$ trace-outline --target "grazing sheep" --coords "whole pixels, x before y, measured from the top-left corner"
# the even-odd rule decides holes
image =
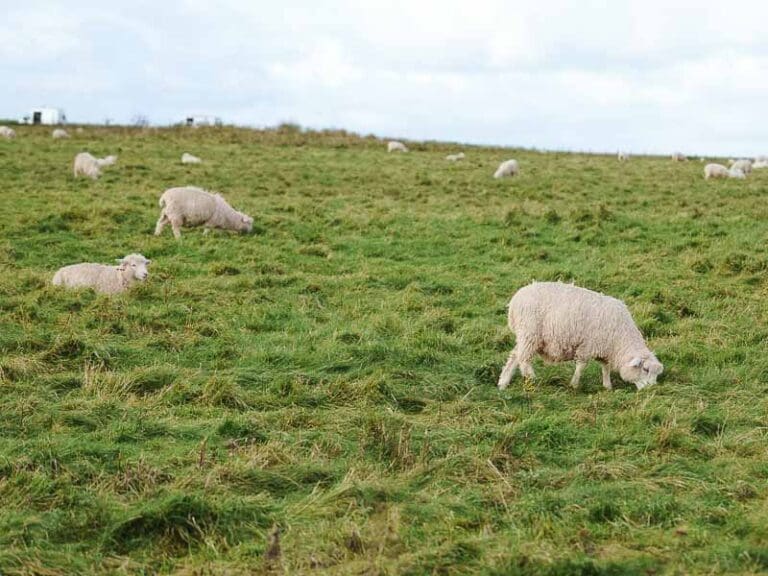
[[[746,179],[746,173],[742,170],[741,169],[732,167],[728,172],[728,176],[729,178],[740,179]]]
[[[704,171],[704,179],[729,178],[729,172],[727,168],[723,165],[714,163],[710,163],[705,166]]]
[[[756,160],[752,165],[753,170],[757,169],[761,169],[768,168],[768,160]]]
[[[509,303],[508,324],[516,336],[516,344],[499,378],[498,388],[503,390],[507,387],[518,365],[525,379],[535,377],[531,361],[537,353],[550,362],[576,361],[576,368],[570,383],[574,388],[578,387],[581,374],[588,361],[594,359],[601,363],[603,387],[612,389],[610,374],[612,370],[619,372],[622,379],[634,383],[638,389],[655,384],[658,376],[663,370],[663,366],[647,346],[628,309],[622,301],[587,289],[557,282],[535,282],[518,290]]]
[[[66,139],[70,137],[70,136],[66,130],[59,128],[53,130],[52,134],[52,138],[55,139]]]
[[[678,162],[687,161],[688,159],[685,155],[680,152],[676,152],[672,154],[671,159],[674,161]]]
[[[181,158],[181,162],[184,164],[198,164],[202,162],[200,158],[186,152],[182,154]]]
[[[117,156],[112,155],[99,159],[87,152],[81,152],[76,155],[74,162],[73,173],[75,178],[82,175],[97,180],[101,174],[101,167],[113,165],[117,161]]]
[[[493,177],[497,179],[505,177],[511,177],[519,175],[519,166],[517,161],[513,159],[502,162],[497,169]]]
[[[752,161],[747,159],[741,159],[731,163],[730,168],[740,170],[746,174],[751,173],[752,169]]]
[[[165,225],[170,223],[172,228],[174,237],[178,239],[182,236],[180,230],[182,226],[202,226],[206,229],[215,228],[245,232],[251,232],[253,224],[253,218],[235,210],[228,204],[220,194],[212,194],[200,188],[190,186],[171,188],[165,191],[159,200],[159,204],[162,209],[156,225],[155,235],[160,235]]]
[[[389,141],[387,147],[387,151],[391,153],[392,152],[408,152],[408,148],[401,142],[397,141]]]
[[[706,161],[706,158],[702,157],[700,157],[699,160],[702,164],[703,163]]]
[[[628,161],[630,157],[628,153],[620,151],[617,156],[618,156],[618,161],[623,162]]]
[[[768,156],[762,155],[760,156],[758,156],[755,158],[755,162],[764,162],[768,163]]]
[[[445,157],[445,160],[449,161],[454,162],[461,160],[465,158],[465,154],[462,152],[460,152],[456,154],[450,154]]]
[[[69,288],[93,288],[97,293],[110,294],[121,293],[129,288],[137,281],[144,281],[148,275],[147,267],[152,261],[139,254],[130,254],[118,260],[119,264],[114,266],[92,263],[83,263],[66,266],[57,271],[52,280],[52,284]]]
[[[16,132],[12,129],[6,126],[0,126],[0,138],[9,139],[7,140],[14,139],[16,136]]]

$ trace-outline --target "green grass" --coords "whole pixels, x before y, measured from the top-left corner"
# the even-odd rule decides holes
[[[288,127],[277,131],[89,128],[67,141],[52,141],[49,129],[26,128],[0,146],[0,574],[225,573],[616,575],[760,573],[768,570],[768,307],[768,172],[757,172],[746,181],[703,181],[701,163],[637,157],[622,165],[612,157],[467,147],[467,160],[453,165],[442,158],[458,146],[414,143],[408,155],[387,155],[383,142],[338,132],[308,133]],[[597,365],[589,365],[578,393],[568,388],[572,365],[537,365],[538,390],[528,398],[518,377],[503,394],[494,385],[514,339],[506,328],[505,304],[516,289],[534,279],[570,281],[624,299],[666,369],[658,385],[639,393],[626,383],[604,392]],[[186,229],[181,242],[152,236],[162,190],[185,183],[210,187],[256,218],[253,236]],[[112,261],[133,251],[152,258],[150,281],[117,298],[55,289],[48,284],[56,268],[76,261]],[[83,149],[121,157],[97,182],[71,178],[71,160]],[[518,158],[522,176],[497,182],[490,177],[500,160]],[[203,157],[200,167],[179,164],[184,150]]]

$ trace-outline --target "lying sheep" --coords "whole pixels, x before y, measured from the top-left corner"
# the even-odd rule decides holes
[[[497,179],[505,177],[511,177],[515,176],[519,174],[519,166],[517,160],[511,159],[501,163],[495,172],[493,177]]]
[[[663,366],[647,346],[623,301],[587,289],[557,282],[535,282],[520,289],[511,299],[508,310],[508,324],[516,336],[516,344],[499,378],[498,388],[503,390],[508,386],[518,366],[526,379],[535,377],[531,361],[537,353],[550,362],[575,361],[576,365],[570,386],[578,387],[581,374],[588,361],[594,359],[602,364],[602,384],[609,391],[612,387],[610,376],[612,370],[619,372],[622,379],[634,383],[638,389],[655,384],[657,377],[663,372]]]
[[[401,142],[397,141],[390,141],[387,146],[387,150],[389,153],[394,152],[408,152],[408,148]]]
[[[449,161],[454,162],[461,160],[465,158],[465,154],[462,152],[461,152],[454,154],[450,154],[445,157],[445,160]]]
[[[752,161],[747,159],[740,159],[732,162],[730,168],[733,169],[741,170],[745,175],[751,173],[752,169]]]
[[[727,168],[723,165],[714,163],[710,163],[705,166],[704,171],[704,179],[729,178],[729,172]]]
[[[672,154],[671,159],[676,162],[687,161],[688,159],[685,155],[680,152],[676,152]]]
[[[66,139],[70,137],[70,136],[66,130],[59,128],[53,130],[52,134],[52,138],[55,139]]]
[[[202,162],[200,158],[186,152],[181,155],[181,164],[198,164]]]
[[[7,140],[14,139],[16,136],[16,132],[12,129],[6,126],[0,126],[0,138],[9,139]]]
[[[728,172],[728,176],[729,178],[740,179],[746,179],[746,173],[742,170],[741,169],[732,167]]]
[[[110,294],[121,293],[129,288],[137,281],[145,281],[148,275],[147,267],[152,261],[139,254],[130,254],[118,260],[119,264],[114,266],[92,263],[83,263],[66,266],[58,270],[53,277],[52,284],[69,288],[93,288],[97,293]]]
[[[113,165],[117,161],[117,156],[110,156],[100,159],[95,157],[87,152],[82,152],[77,154],[74,161],[73,172],[75,178],[82,175],[97,180],[101,174],[101,167]]]
[[[629,160],[630,156],[628,153],[619,151],[617,156],[619,162],[624,162]]]
[[[162,210],[156,225],[155,235],[160,235],[165,225],[170,223],[172,228],[174,237],[178,239],[182,236],[180,230],[182,226],[202,226],[206,229],[215,228],[245,232],[251,232],[253,224],[253,218],[235,210],[228,204],[220,194],[212,194],[200,188],[190,186],[171,188],[165,191],[158,202]]]

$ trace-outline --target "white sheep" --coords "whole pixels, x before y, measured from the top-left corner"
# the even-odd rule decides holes
[[[550,362],[575,361],[576,365],[570,386],[578,387],[581,374],[588,361],[594,359],[601,363],[603,387],[610,390],[612,386],[610,375],[611,371],[618,371],[622,379],[635,384],[638,390],[654,384],[664,367],[647,346],[628,309],[622,301],[587,289],[557,282],[535,282],[518,290],[509,303],[507,323],[516,336],[516,343],[499,378],[498,388],[503,390],[508,386],[518,366],[526,380],[535,377],[531,361],[538,354]]]
[[[762,155],[755,157],[755,162],[764,162],[768,163],[768,156]]]
[[[202,162],[200,158],[186,152],[181,155],[181,164],[198,164]]]
[[[232,208],[220,194],[213,194],[197,187],[188,186],[172,188],[165,191],[158,202],[162,210],[156,225],[155,235],[160,235],[165,225],[170,222],[175,239],[181,238],[181,226],[203,226],[207,231],[211,228],[248,232],[252,230],[253,218]]]
[[[52,138],[55,139],[66,139],[70,137],[69,133],[66,130],[59,128],[53,130],[52,134]]]
[[[391,153],[392,152],[408,152],[408,148],[401,142],[397,141],[389,141],[387,147],[387,151]]]
[[[461,160],[465,158],[465,154],[462,152],[461,152],[454,154],[450,154],[445,157],[445,160],[449,161],[454,162]]]
[[[729,178],[738,179],[746,179],[746,173],[742,170],[741,169],[732,167],[728,172],[728,176]]]
[[[519,174],[519,166],[517,160],[511,159],[501,163],[495,172],[493,177],[497,179],[505,177],[511,177],[515,176]]]
[[[0,126],[0,138],[9,139],[7,140],[14,139],[16,136],[16,131],[6,126]]]
[[[740,159],[732,162],[730,168],[733,169],[741,170],[745,175],[751,173],[752,169],[752,161],[748,159]]]
[[[630,156],[627,152],[619,151],[617,156],[619,162],[625,162],[629,160]]]
[[[101,174],[101,167],[113,165],[117,161],[117,156],[112,155],[99,159],[87,152],[82,152],[77,154],[74,161],[73,170],[74,177],[82,176],[86,176],[96,180]]]
[[[91,288],[99,293],[108,294],[114,294],[122,292],[129,288],[137,281],[145,281],[148,275],[147,267],[152,261],[139,254],[130,254],[117,260],[119,264],[115,266],[93,263],[83,263],[66,266],[58,270],[53,277],[52,284],[69,288]]]
[[[671,159],[674,161],[678,162],[687,161],[688,159],[685,155],[680,152],[676,152],[672,154]]]
[[[729,173],[728,169],[724,166],[720,164],[714,163],[710,163],[705,166],[704,171],[704,179],[729,178]]]
[[[757,169],[761,169],[768,168],[768,160],[756,160],[752,165],[753,170]]]

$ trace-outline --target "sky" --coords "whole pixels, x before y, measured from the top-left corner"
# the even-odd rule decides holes
[[[311,128],[339,128],[387,137],[550,149],[667,154],[677,150],[693,155],[753,156],[768,153],[768,1],[650,0],[639,1],[485,0],[313,0],[153,0],[67,0],[0,0],[2,12],[0,118],[20,118],[35,106],[63,107],[70,122],[129,123],[139,115],[158,125],[180,122],[191,113],[217,115],[226,123],[263,127],[290,121]]]

